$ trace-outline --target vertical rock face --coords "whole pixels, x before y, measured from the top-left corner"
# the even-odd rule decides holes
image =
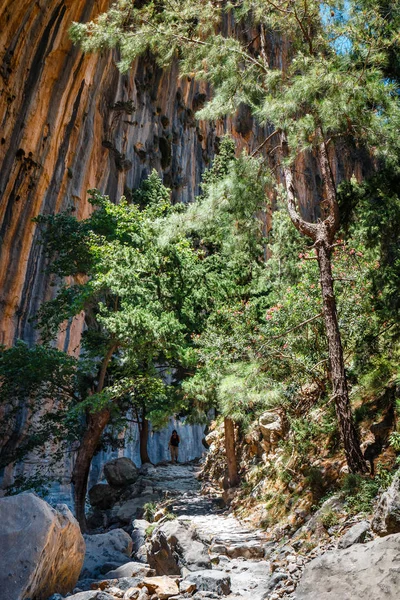
[[[36,243],[37,231],[31,219],[39,213],[52,213],[73,206],[79,219],[87,216],[91,210],[86,198],[87,189],[96,187],[116,201],[124,193],[128,195],[154,167],[163,174],[164,182],[171,187],[175,201],[190,201],[198,191],[201,174],[214,152],[218,137],[226,129],[233,132],[241,147],[254,147],[264,139],[263,131],[256,127],[248,109],[244,105],[233,119],[214,124],[195,122],[194,113],[205,103],[208,90],[189,79],[178,80],[176,67],[165,73],[147,59],[139,60],[127,75],[122,76],[115,67],[116,55],[111,53],[84,56],[69,40],[68,30],[72,21],[87,21],[107,9],[110,0],[38,0],[26,3],[4,0],[0,8],[0,131],[0,343],[8,345],[20,338],[32,343],[37,335],[29,321],[42,301],[51,295],[48,277],[44,272],[43,253]],[[318,184],[312,158],[298,170],[304,174],[297,182],[308,212],[314,210]],[[68,330],[62,342],[65,348],[73,349],[79,344],[81,322],[79,318]],[[272,60],[281,61],[282,46],[271,39],[269,43]],[[335,162],[335,170],[340,174],[344,167]]]
[[[213,153],[216,136],[215,128],[195,121],[194,112],[204,103],[206,92],[189,80],[179,81],[174,67],[170,72],[163,72],[147,60],[138,61],[127,76],[122,76],[115,67],[116,54],[84,56],[69,40],[68,30],[72,21],[87,21],[108,8],[108,0],[42,0],[26,3],[5,0],[0,9],[0,77],[2,81],[0,96],[0,195],[0,232],[1,240],[0,273],[0,343],[11,344],[19,337],[33,343],[36,334],[29,321],[41,302],[50,295],[48,277],[43,273],[44,262],[40,247],[36,245],[37,230],[31,219],[39,213],[52,213],[73,206],[79,219],[87,216],[91,209],[85,198],[87,189],[96,187],[116,201],[124,193],[128,195],[153,168],[163,173],[165,183],[171,187],[175,201],[190,201],[198,190],[201,173]],[[79,326],[65,337],[65,347],[73,348],[79,338]]]

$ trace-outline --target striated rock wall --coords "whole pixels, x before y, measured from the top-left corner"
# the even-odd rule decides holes
[[[198,191],[201,174],[213,155],[216,143],[225,126],[238,131],[241,146],[253,143],[253,121],[244,111],[231,123],[208,124],[195,122],[194,113],[205,101],[207,90],[188,79],[178,81],[176,68],[164,73],[148,59],[139,60],[128,75],[123,76],[117,71],[115,53],[85,56],[69,39],[68,30],[72,20],[87,21],[107,8],[109,0],[44,0],[17,2],[5,0],[0,8],[0,136],[0,343],[11,345],[18,337],[33,343],[37,335],[29,321],[42,301],[50,296],[49,278],[44,272],[44,259],[40,248],[36,243],[36,227],[30,220],[39,213],[53,213],[74,205],[79,218],[85,218],[91,209],[85,198],[87,189],[96,187],[116,201],[124,193],[128,194],[154,168],[163,174],[164,182],[171,187],[175,201],[190,201]],[[62,341],[65,348],[73,349],[79,344],[80,326],[75,324]]]

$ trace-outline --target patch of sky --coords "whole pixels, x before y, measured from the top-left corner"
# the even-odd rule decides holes
[[[326,28],[331,39],[331,45],[337,54],[342,55],[348,54],[351,50],[352,46],[351,40],[344,34],[339,34],[337,28],[338,25],[344,25],[348,22],[350,13],[350,4],[348,0],[342,1],[344,2],[320,3],[320,10],[323,24]],[[337,25],[334,29],[333,25]]]

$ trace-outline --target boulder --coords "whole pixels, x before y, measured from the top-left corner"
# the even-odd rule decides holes
[[[139,519],[143,516],[144,510],[144,505],[149,503],[153,503],[158,500],[158,496],[154,495],[148,495],[144,494],[140,496],[140,497],[128,500],[127,501],[115,506],[112,512],[112,518],[114,518],[118,521],[122,523],[129,523],[137,518]]]
[[[73,589],[78,579],[85,553],[85,544],[78,524],[66,505],[57,505],[55,509],[33,493],[24,493],[0,499],[0,553],[1,559],[0,582],[0,596],[8,600],[20,600],[30,597],[40,600],[45,599],[57,592],[64,595]]]
[[[116,568],[121,565],[130,562],[130,558],[132,551],[132,539],[123,529],[116,529],[103,534],[91,535],[85,535],[86,549],[85,558],[80,578],[96,578],[113,568]]]
[[[185,567],[190,571],[206,569],[211,569],[211,562],[205,545],[196,539],[196,531],[194,527],[178,519],[163,523],[159,528],[157,528],[154,532],[150,541],[148,555],[148,561],[151,567],[154,568],[159,575],[171,575],[180,574],[181,567]]]
[[[398,598],[400,586],[400,533],[382,538],[378,538],[366,544],[356,544],[346,549],[330,551],[313,560],[306,566],[295,595],[297,600],[331,600],[335,598],[342,600],[375,600],[379,599],[394,600]]]
[[[108,462],[104,466],[104,475],[110,486],[117,487],[122,487],[133,483],[138,479],[139,473],[137,468],[131,459],[125,457],[121,457]]]
[[[110,571],[105,574],[105,579],[118,579],[126,577],[145,577],[155,575],[154,570],[149,567],[149,565],[137,562],[129,562],[113,570]]]
[[[268,451],[270,447],[276,446],[280,439],[285,435],[287,427],[286,419],[284,417],[280,412],[268,411],[262,414],[259,418],[259,427],[264,441],[267,447],[266,450]]]
[[[230,594],[231,588],[231,583],[230,576],[223,571],[217,570],[202,570],[187,574],[184,579],[196,585],[197,590],[202,591],[206,591],[221,595],[226,595]]]
[[[338,544],[338,548],[343,549],[347,548],[356,543],[360,543],[364,542],[367,533],[370,529],[370,524],[366,521],[361,521],[350,528],[340,539]]]
[[[89,493],[89,501],[92,506],[104,510],[111,508],[115,503],[117,499],[117,491],[108,484],[103,484],[99,483],[90,488]]]
[[[371,524],[371,528],[377,535],[382,536],[400,532],[400,470],[395,476],[392,483],[386,491],[381,496],[376,507]]]
[[[176,596],[179,592],[178,586],[175,580],[167,576],[157,576],[155,577],[149,577],[144,579],[142,583],[140,583],[138,587],[146,587],[150,594],[156,594],[160,600],[166,600],[172,596]]]

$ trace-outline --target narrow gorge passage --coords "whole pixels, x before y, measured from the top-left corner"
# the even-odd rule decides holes
[[[147,475],[155,489],[162,490],[171,497],[166,503],[169,512],[175,515],[177,521],[189,526],[196,531],[194,537],[204,545],[210,557],[212,570],[215,574],[227,576],[230,582],[230,595],[218,594],[208,597],[248,600],[260,600],[273,597],[274,589],[278,588],[276,598],[291,598],[295,583],[291,574],[282,570],[273,572],[272,561],[264,557],[281,552],[280,544],[268,541],[265,532],[254,528],[233,516],[223,504],[220,494],[213,491],[206,491],[208,486],[202,486],[198,479],[199,465],[187,464],[157,466]],[[184,566],[181,574],[189,573]],[[287,546],[282,555],[289,554]],[[297,570],[300,576],[300,570],[291,568],[292,573]]]

